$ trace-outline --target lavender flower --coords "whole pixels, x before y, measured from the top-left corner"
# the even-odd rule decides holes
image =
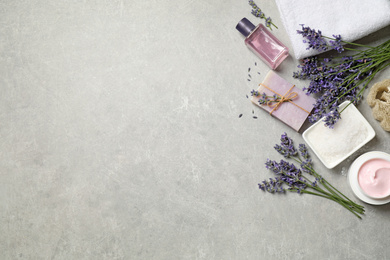
[[[338,106],[343,102],[347,100],[357,106],[362,98],[362,93],[377,73],[390,66],[390,39],[379,46],[374,47],[353,43],[343,41],[341,35],[333,35],[333,38],[323,36],[321,31],[317,31],[301,24],[302,29],[296,32],[304,37],[303,41],[308,44],[308,49],[314,49],[319,51],[334,50],[341,54],[344,50],[355,51],[355,54],[351,56],[345,56],[338,59],[326,58],[321,60],[317,57],[304,58],[298,67],[300,71],[292,73],[294,78],[310,81],[309,86],[302,89],[309,94],[319,94],[320,96],[317,100],[312,113],[308,118],[311,123],[317,122],[320,118],[324,118],[325,126],[332,128],[340,118],[340,113],[343,111],[338,111]],[[343,47],[347,45],[352,45],[352,47]],[[354,46],[359,47],[361,49],[352,48]],[[362,46],[367,50],[361,50]],[[361,90],[358,86],[362,86]]]
[[[286,133],[282,134],[281,137],[280,142],[281,140],[281,145],[285,147],[291,151],[292,151],[292,152],[295,156],[297,152],[294,146],[293,141],[292,139],[288,137]]]
[[[303,144],[299,144],[298,151],[294,146],[293,140],[285,133],[281,135],[280,144],[276,144],[274,148],[286,158],[290,158],[299,164],[299,168],[294,164],[284,160],[276,161],[268,159],[265,164],[266,168],[274,173],[277,177],[265,180],[258,184],[259,189],[272,193],[283,193],[286,191],[294,192],[300,194],[310,194],[329,199],[340,204],[359,218],[364,214],[364,207],[353,202],[329,183],[313,169],[312,162],[307,147]],[[307,173],[312,179],[304,175]],[[287,189],[283,187],[287,185]]]
[[[308,152],[307,148],[305,144],[299,144],[299,148],[298,149],[301,156],[306,160],[307,160],[311,157],[310,156]]]
[[[281,193],[285,192],[285,190],[282,186],[283,182],[279,179],[281,178],[276,177],[275,179],[269,178],[269,181],[264,180],[263,182],[258,184],[260,190],[267,191],[267,192],[274,193],[276,192]]]
[[[312,174],[312,170],[313,166],[312,165],[312,161],[309,154],[306,146],[304,145],[306,144],[299,144],[299,148],[298,149],[299,153],[302,158],[301,164],[300,164],[302,171],[307,173]]]
[[[271,18],[269,17],[267,18],[266,19],[266,27],[267,27],[271,28],[272,22]]]
[[[256,90],[252,90],[251,92],[251,96],[256,96],[256,97],[260,95],[258,91]]]
[[[339,35],[333,35],[334,39],[335,40],[330,40],[329,43],[331,44],[332,48],[333,49],[337,51],[339,53],[343,52],[344,50],[341,40],[341,36]]]
[[[332,128],[333,128],[335,123],[341,118],[340,113],[338,110],[331,110],[330,112],[326,114],[324,121],[325,122],[325,126]]]
[[[256,90],[252,90],[251,92],[251,96],[255,96],[257,97],[261,96],[258,101],[259,105],[268,105],[273,103],[277,103],[281,101],[281,97],[276,94],[270,96],[265,93],[261,94],[257,91]],[[287,102],[292,100],[291,99],[284,99],[283,102]]]
[[[323,39],[321,31],[317,31],[308,27],[304,27],[303,23],[302,25],[301,23],[302,30],[297,30],[297,33],[302,35],[305,39],[303,42],[308,43],[309,47],[307,47],[307,49],[311,49],[312,48],[318,50],[322,50],[324,51],[328,49],[328,47],[327,42]]]
[[[286,158],[288,159],[289,158],[297,155],[297,151],[294,146],[293,144],[293,140],[292,139],[288,137],[286,133],[284,133],[281,137],[281,143],[280,145],[276,144],[274,147],[274,149]]]
[[[266,20],[265,23],[266,27],[270,28],[272,31],[272,29],[271,25],[275,27],[275,28],[279,28],[274,24],[273,25],[272,20],[269,16],[267,19],[264,13],[263,13],[259,7],[255,4],[253,0],[249,0],[249,5],[251,5],[252,9],[251,13],[255,16]]]
[[[262,96],[258,101],[258,102],[260,105],[264,105],[268,104],[269,100],[268,96],[264,95],[262,95]]]

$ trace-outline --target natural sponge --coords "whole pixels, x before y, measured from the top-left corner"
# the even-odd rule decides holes
[[[381,122],[381,125],[384,130],[390,132],[390,79],[386,79],[373,85],[370,90],[367,100],[368,104],[372,107],[372,112],[375,119]]]

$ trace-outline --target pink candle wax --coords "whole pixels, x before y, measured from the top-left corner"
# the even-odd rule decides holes
[[[390,195],[390,162],[386,160],[382,159],[371,159],[363,164],[360,168],[358,174],[358,179],[359,185],[366,195],[376,198],[382,198]]]

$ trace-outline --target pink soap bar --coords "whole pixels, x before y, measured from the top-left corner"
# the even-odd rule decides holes
[[[277,118],[297,131],[299,130],[312,110],[316,100],[312,97],[305,94],[302,90],[295,86],[276,74],[274,71],[270,70],[266,76],[264,80],[259,86],[258,90],[259,96],[252,96],[252,102],[267,111],[272,113],[271,115]],[[264,92],[269,96],[277,95],[279,96],[285,96],[287,97],[289,93],[296,94],[298,95],[289,102],[282,102],[276,110],[267,105],[260,105],[258,102],[261,96]],[[265,85],[266,87],[262,86]],[[268,87],[269,89],[265,88]]]

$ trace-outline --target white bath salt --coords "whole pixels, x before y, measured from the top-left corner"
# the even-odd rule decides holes
[[[307,138],[310,143],[312,148],[319,157],[322,157],[322,160],[328,164],[332,164],[352,152],[368,138],[369,131],[363,120],[365,120],[359,112],[353,107],[349,105],[341,114],[341,118],[335,125],[333,129],[324,126],[323,122],[312,127],[307,133]]]

